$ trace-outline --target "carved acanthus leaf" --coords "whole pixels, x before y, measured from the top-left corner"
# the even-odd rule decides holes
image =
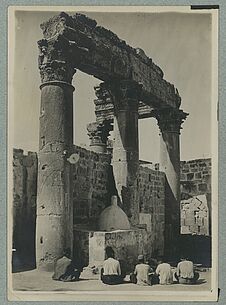
[[[188,113],[183,112],[183,110],[176,109],[170,108],[164,108],[160,109],[157,109],[153,110],[153,116],[157,119],[158,125],[161,131],[161,132],[165,132],[180,133],[181,126],[184,121],[188,115]]]
[[[39,53],[38,64],[40,72],[41,78],[42,83],[50,81],[62,81],[70,83],[75,72],[76,71],[71,63],[70,58],[70,54],[68,46],[70,42],[61,36],[57,36],[54,40],[50,40],[44,39],[38,41]]]

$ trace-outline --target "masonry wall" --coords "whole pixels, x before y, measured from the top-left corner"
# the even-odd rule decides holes
[[[140,212],[139,216],[141,227],[140,231],[116,232],[118,233],[95,232],[95,224],[98,217],[103,208],[109,204],[111,194],[115,193],[115,188],[109,156],[94,153],[80,148],[76,148],[76,152],[80,154],[80,158],[78,162],[74,167],[73,173],[81,173],[84,175],[87,173],[87,177],[76,175],[76,180],[74,176],[74,211],[76,219],[74,229],[74,234],[75,246],[74,251],[76,258],[80,261],[82,266],[87,266],[89,261],[89,257],[93,255],[94,262],[90,262],[96,265],[95,257],[100,252],[102,256],[104,255],[104,248],[110,244],[114,247],[117,256],[124,261],[127,256],[128,260],[125,266],[129,270],[138,254],[138,252],[148,254],[155,257],[159,255],[163,255],[164,247],[164,207],[165,201],[164,192],[165,174],[140,165],[139,175],[140,203]],[[98,202],[96,202],[96,196],[92,196],[92,192],[98,194],[99,206],[99,210],[95,206]],[[104,242],[99,241],[101,235],[105,236]],[[92,247],[93,240],[99,244]],[[141,244],[133,244],[139,240]],[[82,186],[80,195],[79,193],[80,185]],[[98,240],[92,237],[94,233]],[[117,235],[116,241],[113,239]],[[91,172],[87,172],[90,168]],[[80,215],[78,218],[78,210]],[[82,206],[87,208],[81,208]],[[91,250],[95,248],[95,251]]]
[[[195,196],[204,194],[208,195],[211,194],[211,159],[195,159],[197,160],[185,161],[181,161],[181,199],[188,199],[185,197],[190,196]]]
[[[185,200],[181,201],[181,234],[188,234],[205,235],[209,236],[209,225],[208,210],[206,196],[204,195],[198,195]]]
[[[24,155],[23,150],[18,149],[14,149],[13,152],[13,247],[16,251],[14,253],[16,264],[15,269],[19,268],[26,263],[26,265],[34,265],[35,261],[35,254],[34,250],[35,244],[35,233],[36,211],[37,178],[37,157],[36,153],[28,152],[28,155]]]
[[[73,194],[74,216],[74,224],[89,224],[89,228],[96,229],[96,221],[101,212],[104,208],[110,204],[110,199],[114,192],[114,186],[112,173],[112,169],[110,165],[111,159],[110,155],[106,154],[98,154],[75,145],[74,152],[79,155],[78,163],[72,165],[73,178]]]
[[[112,246],[115,251],[116,257],[120,260],[121,264],[125,269],[126,272],[133,272],[135,266],[137,262],[137,258],[139,254],[143,254],[147,260],[150,258],[150,253],[147,247],[149,243],[148,238],[146,231],[142,229],[133,230],[110,232],[106,232],[105,237],[105,246]]]
[[[165,174],[161,172],[148,168],[149,167],[140,166],[139,173],[139,191],[140,195],[139,199],[140,211],[140,224],[145,224],[147,229],[148,237],[148,242],[150,246],[149,253],[156,257],[159,255],[163,255],[164,249],[164,240],[165,218],[165,192],[164,194],[165,186]]]
[[[209,223],[209,233],[211,236],[211,159],[195,159],[197,160],[185,161],[181,161],[181,199],[184,200],[188,199],[193,196],[201,195],[205,195],[207,200],[208,213]]]
[[[97,219],[103,209],[110,204],[110,198],[116,191],[112,172],[111,161],[111,156],[106,154],[97,154],[80,147],[75,146],[74,151],[78,156],[77,161],[72,165],[73,171],[73,191],[74,221],[75,231],[84,230],[95,231],[96,227]],[[36,205],[37,179],[37,154],[29,152],[28,155],[24,155],[23,150],[14,149],[13,168],[14,181],[13,224],[13,247],[16,249],[20,259],[27,257],[34,261],[35,231]],[[142,165],[139,172],[140,206],[140,213],[139,215],[141,228],[145,228],[147,235],[148,252],[153,256],[163,255],[165,241],[164,238],[167,232],[165,232],[166,211],[165,204],[166,200],[165,195],[165,178],[164,174],[155,169]],[[211,193],[211,159],[200,159],[185,162],[181,161],[181,190],[182,198],[188,198],[195,195],[206,194],[209,211],[211,211],[210,207]],[[81,248],[79,255],[87,261],[89,254],[87,247],[88,243],[88,237],[86,233],[80,233],[75,236],[75,249]]]

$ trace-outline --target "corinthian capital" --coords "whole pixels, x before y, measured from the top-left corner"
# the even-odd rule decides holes
[[[61,81],[65,82],[70,83],[72,82],[72,78],[76,70],[73,67],[70,61],[69,47],[68,42],[62,37],[57,37],[56,39],[49,41],[45,39],[38,41],[39,53],[38,62],[41,78],[42,83],[50,81]]]
[[[163,108],[161,109],[157,109],[153,111],[153,113],[156,119],[157,119],[158,125],[162,133],[165,132],[177,133],[180,134],[180,129],[182,128],[181,126],[184,121],[188,115],[189,114],[182,111],[184,110],[180,110],[176,108]]]
[[[109,132],[113,130],[113,127],[110,122],[106,121],[105,121],[101,123],[94,122],[88,124],[87,127],[88,135],[91,141],[91,145],[106,145],[108,140]]]

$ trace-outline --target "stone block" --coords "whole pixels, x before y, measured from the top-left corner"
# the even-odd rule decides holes
[[[182,169],[182,173],[189,173],[190,170],[189,167],[184,168]]]
[[[181,181],[186,180],[186,175],[183,173],[182,172],[180,176],[180,180],[183,180]]]
[[[196,172],[195,175],[195,179],[201,179],[202,177],[202,176],[201,172]]]
[[[187,176],[187,180],[193,180],[194,176],[194,173],[188,173]]]
[[[182,226],[181,227],[181,234],[190,234],[191,232],[189,226],[184,226],[186,225]]]
[[[105,250],[106,246],[110,246],[114,249],[115,253],[115,257],[120,260],[122,269],[123,269],[128,273],[133,271],[135,263],[136,263],[138,254],[149,255],[144,248],[149,248],[148,237],[145,229],[136,229],[134,230],[120,230],[108,232],[94,231],[96,232],[88,232],[88,230],[75,230],[74,232],[75,238],[78,242],[78,237],[80,238],[79,245],[83,248],[82,253],[89,256],[89,261],[85,263],[90,266],[101,267],[105,258]],[[88,244],[86,244],[80,240],[86,240],[88,235]],[[78,236],[76,239],[76,234]]]
[[[205,193],[207,190],[207,184],[205,183],[202,183],[198,184],[198,190],[201,192]]]
[[[202,172],[203,175],[208,175],[209,173],[209,171],[207,170],[205,170],[203,171]]]
[[[139,213],[139,224],[145,224],[148,232],[151,232],[152,216],[151,214],[143,213]]]

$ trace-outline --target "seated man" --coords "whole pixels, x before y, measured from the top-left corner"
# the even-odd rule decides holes
[[[53,280],[57,280],[67,282],[74,281],[78,281],[81,271],[75,268],[74,264],[70,258],[71,254],[71,252],[69,248],[65,250],[63,256],[56,261],[54,268],[54,273],[52,277]]]
[[[193,262],[188,260],[185,258],[181,258],[181,262],[179,262],[177,266],[177,270],[174,275],[177,280],[180,284],[195,284],[199,277],[199,273],[198,272],[194,272],[194,267]]]
[[[149,265],[144,263],[144,257],[143,255],[139,255],[138,258],[138,263],[135,267],[135,269],[134,273],[130,275],[130,281],[138,285],[145,285],[143,286],[151,285],[151,280],[150,275],[151,277],[151,272],[153,271]]]
[[[111,285],[120,284],[123,282],[124,277],[121,273],[121,270],[119,261],[114,258],[114,251],[111,247],[107,246],[105,250],[107,259],[105,260],[103,264],[103,268],[101,270],[101,281],[105,284]]]
[[[164,261],[159,261],[155,273],[159,278],[159,284],[164,285],[168,285],[173,283],[173,275],[170,264],[166,263],[162,262]]]

